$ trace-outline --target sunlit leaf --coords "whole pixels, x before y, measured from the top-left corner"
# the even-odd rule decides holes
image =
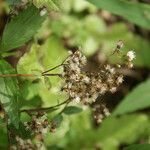
[[[34,43],[30,50],[31,51],[27,52],[23,57],[22,56],[18,63],[17,68],[18,73],[27,74],[41,74],[35,70],[43,71],[42,70],[43,68],[39,61],[38,52],[38,50],[39,46],[35,44]]]
[[[59,11],[61,8],[62,0],[33,0],[33,4],[34,2],[35,6],[40,7],[45,7],[49,10]]]

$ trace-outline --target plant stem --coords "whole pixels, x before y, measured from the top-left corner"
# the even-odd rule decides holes
[[[41,73],[43,74],[47,73],[55,69],[64,65],[66,64],[64,64],[66,60],[70,57],[70,55],[66,57],[62,63],[50,69],[43,72]]]
[[[18,76],[27,77],[35,77],[37,75],[31,74],[0,74],[0,77],[20,77]]]
[[[63,75],[61,74],[44,74],[41,76],[57,76],[61,77]]]
[[[63,65],[64,64],[59,64],[61,65],[58,65],[46,71],[42,72],[43,76],[46,72],[47,73]]]
[[[67,101],[65,106],[64,107],[60,112],[59,114],[62,114],[63,112],[66,108],[70,102],[71,101]]]
[[[49,111],[55,108],[64,104],[68,103],[70,99],[68,99],[63,102],[54,106],[53,106],[42,108],[28,109],[21,110],[21,113],[24,112],[30,113],[35,112],[45,111]]]
[[[0,77],[4,77],[2,78],[7,77],[34,77],[38,75],[32,74],[0,74]],[[42,74],[42,76],[57,76],[61,77],[61,74]]]

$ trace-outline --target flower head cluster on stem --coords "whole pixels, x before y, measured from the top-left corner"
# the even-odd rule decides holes
[[[87,61],[85,56],[79,50],[73,53],[71,51],[70,55],[63,66],[63,73],[62,77],[64,78],[64,84],[62,88],[62,90],[69,94],[69,99],[78,103],[80,102],[84,104],[87,104],[95,101],[99,94],[104,94],[108,92],[114,93],[122,82],[123,82],[124,75],[117,70],[122,67],[120,64],[114,65],[106,64],[100,67],[98,72],[88,72],[84,70]],[[132,65],[133,67],[132,61],[135,57],[135,53],[133,51],[129,51],[126,55],[127,65],[130,69]]]
[[[25,123],[26,129],[31,131],[35,134],[44,134],[48,132],[50,127],[49,126],[49,122],[47,116],[47,114],[43,113],[38,113],[37,115],[33,115],[32,118],[33,119],[29,122],[27,122]]]

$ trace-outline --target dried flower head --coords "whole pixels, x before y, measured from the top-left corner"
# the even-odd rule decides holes
[[[116,92],[119,86],[123,81],[123,74],[119,72],[118,73],[118,69],[122,67],[120,64],[115,65],[107,64],[100,66],[99,71],[100,72],[90,72],[84,71],[84,67],[85,67],[87,61],[85,56],[79,50],[75,52],[74,53],[70,52],[70,55],[63,66],[63,72],[64,84],[62,88],[62,90],[69,94],[69,99],[78,103],[81,102],[84,104],[87,104],[95,101],[99,94],[106,94],[104,93],[109,92],[113,93]],[[132,65],[132,61],[135,57],[135,53],[133,51],[129,51],[126,56],[127,56],[127,65],[130,69]]]
[[[101,123],[106,116],[107,118],[110,114],[110,113],[107,107],[103,104],[95,104],[92,109],[93,113],[93,117],[97,125]]]
[[[32,139],[22,139],[21,137],[17,136],[16,137],[16,145],[12,145],[10,149],[13,150],[33,150],[37,149],[37,146],[34,144],[33,143],[31,140]]]
[[[124,42],[121,40],[120,40],[117,42],[116,49],[120,50],[124,45]]]
[[[49,130],[49,122],[47,118],[47,115],[46,114],[42,114],[42,116],[38,114],[37,115],[33,115],[32,118],[31,122],[27,122],[25,123],[26,129],[30,130],[31,131],[33,132],[31,133],[36,133],[36,134],[40,133],[44,134],[48,132]]]

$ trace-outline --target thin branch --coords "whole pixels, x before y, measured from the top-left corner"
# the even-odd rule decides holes
[[[7,77],[35,77],[37,75],[33,74],[0,74],[0,77],[4,77],[2,78]],[[61,77],[61,74],[42,74],[42,76],[57,76]]]
[[[69,103],[67,102],[71,100],[69,99],[68,99],[63,102],[54,106],[53,106],[42,108],[29,109],[25,109],[21,110],[21,114],[23,112],[29,113],[36,112],[45,111],[49,111],[55,108],[57,108],[57,107],[67,103]]]
[[[59,64],[61,65],[58,65],[46,71],[42,72],[42,75],[51,71],[63,65],[64,64]]]
[[[62,74],[42,74],[42,76],[55,76],[62,77]]]
[[[43,72],[41,73],[43,74],[47,73],[55,69],[64,65],[66,64],[64,64],[66,60],[70,57],[70,55],[66,57],[62,63],[50,69]]]
[[[69,100],[67,103],[66,101],[66,104],[62,110],[61,110],[59,114],[62,114],[63,112],[66,108],[70,102]]]

